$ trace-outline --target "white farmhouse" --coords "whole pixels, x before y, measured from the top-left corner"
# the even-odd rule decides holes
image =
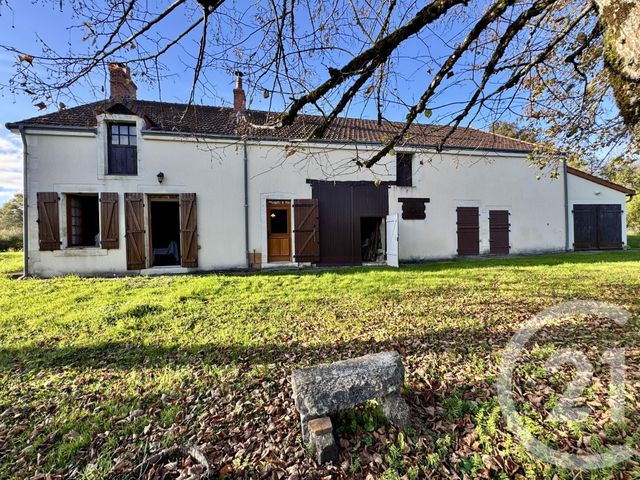
[[[112,64],[110,99],[8,124],[7,128],[22,135],[25,155],[25,273],[44,277],[70,273],[174,272],[313,264],[322,265],[349,265],[404,262],[476,255],[502,255],[586,249],[623,249],[626,242],[626,200],[635,192],[580,171],[564,167],[557,179],[529,167],[528,155],[533,144],[468,128],[458,129],[440,152],[434,149],[449,127],[416,124],[400,150],[369,170],[357,167],[402,126],[398,123],[346,118],[337,119],[320,140],[305,140],[323,118],[302,114],[291,127],[276,129],[255,128],[269,122],[270,113],[247,110],[240,76],[234,90],[234,108],[194,106],[138,100],[127,66]]]

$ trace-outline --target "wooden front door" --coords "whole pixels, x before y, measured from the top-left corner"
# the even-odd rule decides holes
[[[268,262],[291,261],[291,207],[289,201],[272,200],[267,202],[267,224],[268,246]]]

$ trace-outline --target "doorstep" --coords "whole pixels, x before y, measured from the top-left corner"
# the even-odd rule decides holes
[[[158,275],[162,275],[185,274],[190,272],[194,270],[189,268],[178,266],[158,266],[156,267],[148,268],[140,270],[140,275],[147,275],[151,276]]]

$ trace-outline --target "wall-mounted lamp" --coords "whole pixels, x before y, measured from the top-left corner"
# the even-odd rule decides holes
[[[270,215],[271,218],[275,218],[276,216],[276,214],[272,212]]]
[[[158,182],[161,184],[163,183],[165,176],[163,172],[159,172],[157,175]]]

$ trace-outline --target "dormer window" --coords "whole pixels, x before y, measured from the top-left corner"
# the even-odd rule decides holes
[[[135,124],[121,123],[110,123],[108,126],[108,164],[107,173],[110,175],[137,175],[137,133]]]

